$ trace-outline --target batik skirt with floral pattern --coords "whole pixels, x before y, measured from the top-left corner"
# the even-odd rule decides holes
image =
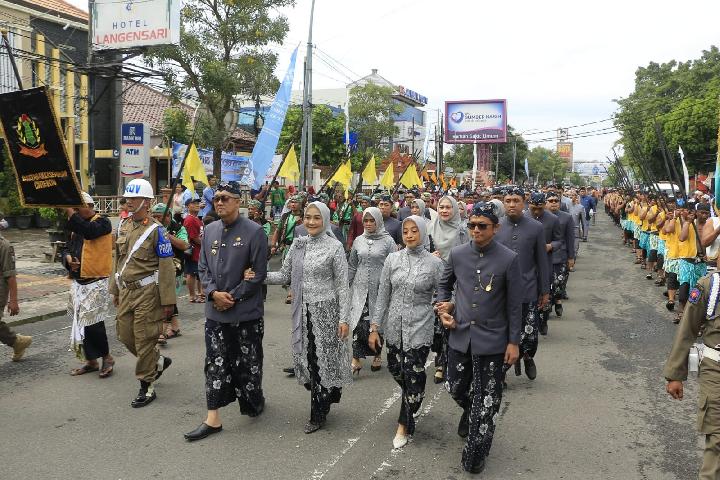
[[[352,343],[353,358],[358,359],[379,356],[381,353],[381,347],[376,351],[374,351],[370,348],[368,340],[369,336],[370,324],[368,305],[367,301],[366,301],[359,321],[353,332]]]
[[[402,403],[398,423],[406,426],[406,434],[410,435],[414,434],[415,426],[414,416],[419,410],[425,395],[426,377],[425,364],[430,351],[430,346],[426,346],[405,350],[401,347],[387,344],[387,361],[388,369],[395,380],[402,390]]]
[[[522,303],[522,324],[520,346],[520,357],[527,353],[530,357],[534,357],[538,347],[538,321],[537,302]]]
[[[260,414],[264,407],[264,399],[262,387],[263,361],[262,341],[264,333],[264,319],[248,322],[242,322],[237,325],[221,323],[207,319],[205,326],[206,358],[205,365],[207,408],[212,411],[238,400],[242,414],[253,416]]]

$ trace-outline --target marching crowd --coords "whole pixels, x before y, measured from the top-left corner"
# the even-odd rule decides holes
[[[488,190],[463,188],[441,192],[422,189],[348,197],[341,190],[331,195],[300,192],[288,196],[277,184],[257,193],[248,205],[248,216],[241,215],[241,190],[237,184],[211,182],[199,196],[180,188],[168,203],[152,205],[155,196],[149,183],[139,178],[128,183],[124,193],[126,213],[117,229],[93,209],[93,198],[84,193],[85,208],[67,209],[67,227],[72,233],[62,260],[73,280],[68,310],[73,319],[72,346],[83,365],[70,373],[75,376],[97,371],[102,379],[113,375],[114,360],[109,351],[105,323],[111,318],[110,299],[115,303],[118,340],[137,358],[135,372],[140,388],[130,405],[140,409],[156,399],[155,383],[173,361],[158,348],[180,334],[176,299],[184,276],[191,302],[204,303],[206,357],[204,366],[207,415],[198,428],[184,435],[191,442],[222,431],[220,408],[239,401],[241,413],[255,418],[263,412],[265,401],[262,385],[265,285],[284,285],[291,318],[290,352],[293,366],[287,369],[310,393],[310,414],[303,430],[308,434],[324,427],[332,404],[341,402],[342,390],[360,376],[364,358],[371,358],[371,371],[381,370],[384,350],[387,369],[403,391],[393,447],[402,449],[415,432],[415,419],[424,398],[428,360],[434,361],[433,382],[442,383],[461,409],[457,434],[466,439],[461,465],[469,472],[481,472],[491,447],[508,370],[532,380],[539,374],[535,360],[541,336],[548,334],[550,316],[562,317],[568,279],[574,268],[580,243],[587,241],[600,193],[556,185],[533,191],[517,186],[499,186]],[[12,315],[18,312],[14,262],[10,245],[0,236],[0,305]],[[636,222],[635,206],[612,191],[604,200],[609,214]],[[20,360],[32,339],[14,333],[0,320],[0,341],[14,348],[13,360]],[[638,261],[657,266],[659,253],[637,254]],[[269,255],[283,255],[279,271],[268,271]],[[680,283],[690,275],[682,265],[676,274]],[[639,236],[638,253],[650,241]],[[682,223],[675,235],[690,235]]]

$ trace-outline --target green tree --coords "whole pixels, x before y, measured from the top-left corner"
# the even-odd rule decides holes
[[[456,172],[463,172],[472,169],[473,165],[474,157],[473,151],[474,145],[470,144],[455,144],[451,149],[443,155],[443,162],[446,167],[451,167]]]
[[[289,28],[287,17],[277,13],[280,8],[294,4],[294,0],[186,0],[182,11],[180,44],[149,48],[146,58],[148,64],[162,72],[165,80],[174,94],[179,95],[181,91],[191,90],[198,98],[212,123],[212,137],[210,142],[214,151],[214,173],[219,176],[221,168],[221,152],[230,132],[236,127],[228,121],[228,113],[237,109],[242,98],[254,99],[261,95],[274,94],[277,82],[269,82],[278,57],[269,47],[274,44],[281,44]]]
[[[538,146],[529,151],[528,156],[528,161],[530,173],[533,181],[537,181],[539,175],[541,185],[551,181],[554,182],[561,182],[565,177],[567,173],[567,167],[565,161],[558,156],[557,152],[540,146]]]
[[[201,117],[196,119],[196,123],[194,127],[190,118],[186,111],[182,109],[173,107],[165,110],[163,117],[163,126],[162,135],[173,141],[185,144],[189,144],[192,137],[193,128],[195,128],[195,137],[194,142],[198,148],[213,148],[214,135],[214,131],[212,119],[206,116]]]
[[[313,162],[318,165],[337,165],[341,159],[345,159],[344,131],[345,127],[345,114],[334,115],[333,111],[326,105],[315,105],[312,110],[313,130]],[[298,106],[289,107],[278,143],[278,151],[285,152],[291,143],[295,143],[299,150],[300,145],[299,141],[303,120],[302,108]]]
[[[383,155],[388,153],[387,148],[383,145],[389,138],[398,135],[398,129],[394,124],[393,117],[403,112],[403,106],[392,98],[394,91],[391,87],[381,86],[370,83],[360,86],[356,86],[351,89],[349,109],[350,121],[350,130],[358,134],[358,148],[360,156],[365,156],[372,153]]]

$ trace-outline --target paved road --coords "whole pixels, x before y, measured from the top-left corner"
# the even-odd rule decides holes
[[[301,432],[310,410],[307,391],[279,371],[288,364],[289,316],[282,289],[271,287],[266,309],[265,366],[266,413],[256,420],[240,416],[236,406],[223,409],[224,433],[190,445],[181,436],[204,419],[202,310],[198,305],[182,304],[183,335],[163,350],[175,361],[157,387],[158,401],[138,411],[128,406],[137,389],[132,360],[113,339],[113,351],[119,357],[115,376],[104,381],[90,375],[72,378],[66,374],[76,363],[67,349],[68,319],[61,317],[19,328],[37,336],[26,360],[19,364],[10,363],[10,349],[0,349],[0,446],[4,478],[49,479],[79,477],[106,479],[186,478],[245,479],[455,479],[470,478],[458,467],[462,443],[455,432],[460,412],[444,390],[430,382],[414,439],[402,451],[391,451],[400,394],[386,370],[371,374],[368,364],[353,386],[344,390],[342,402],[332,409],[326,428],[310,436]],[[537,359],[539,375],[535,382],[511,374],[491,455],[482,479],[688,479],[696,477],[700,458],[700,439],[694,432],[696,384],[690,381],[684,402],[671,402],[665,394],[661,368],[675,330],[658,291],[630,261],[630,251],[622,247],[617,230],[604,216],[591,231],[591,242],[583,245],[576,273],[571,277],[564,317],[551,321],[549,337],[543,337]]]

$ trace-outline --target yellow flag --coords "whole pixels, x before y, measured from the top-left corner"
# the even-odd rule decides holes
[[[341,165],[330,180],[330,182],[336,182],[341,184],[346,187],[350,187],[352,176],[351,162],[349,158],[345,163]]]
[[[190,150],[186,159],[182,175],[183,180],[182,184],[190,190],[194,192],[195,188],[193,181],[199,181],[209,186],[209,183],[206,173],[195,144],[194,143],[189,146]]]
[[[442,173],[441,172],[440,177],[441,185],[443,190],[445,190],[447,189],[447,185],[444,174]]]
[[[382,177],[380,181],[380,185],[389,189],[392,189],[394,186],[394,173],[393,166],[392,162],[390,162]]]
[[[300,176],[300,173],[296,154],[295,149],[293,144],[289,150],[287,155],[278,173],[279,176],[285,178],[294,182],[298,180]]]
[[[438,183],[437,177],[435,172],[433,172],[430,178],[430,179],[436,186]]]
[[[374,154],[363,171],[361,175],[364,183],[371,185],[375,185],[377,181],[377,176],[376,171]]]
[[[401,183],[407,188],[411,188],[414,186],[418,186],[422,188],[423,184],[417,173],[414,163],[411,164],[405,171],[400,179],[400,183]]]

